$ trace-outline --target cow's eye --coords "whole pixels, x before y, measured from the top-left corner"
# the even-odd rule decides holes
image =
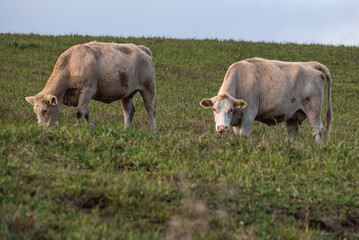
[[[231,109],[230,108],[229,113],[232,113],[233,111],[233,109]]]
[[[216,112],[216,108],[213,108],[213,111]]]
[[[43,109],[42,112],[45,113],[47,112],[47,109]]]

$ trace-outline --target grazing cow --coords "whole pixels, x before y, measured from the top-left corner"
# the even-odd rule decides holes
[[[199,104],[205,108],[213,108],[216,125],[216,131],[220,134],[226,134],[232,124],[235,135],[243,135],[248,136],[254,120],[260,121],[270,126],[285,121],[287,126],[287,138],[294,141],[299,131],[299,126],[307,117],[316,142],[321,144],[323,136],[323,125],[321,119],[321,115],[325,83],[323,73],[325,74],[328,83],[327,90],[327,106],[325,134],[328,142],[332,120],[331,97],[331,77],[328,69],[323,65],[317,62],[285,62],[255,58],[251,58],[232,64],[229,68],[225,76],[224,81],[219,91],[218,95],[210,99],[203,99]]]
[[[77,124],[80,124],[84,117],[90,127],[94,125],[90,117],[88,105],[91,99],[106,103],[110,103],[117,100],[121,100],[121,104],[124,112],[124,128],[128,129],[131,125],[135,109],[133,102],[133,96],[138,90],[141,94],[149,117],[153,126],[154,131],[156,131],[155,109],[156,107],[154,99],[155,95],[155,69],[151,51],[146,47],[141,45],[93,42],[72,46],[60,56],[46,85],[42,91],[34,96],[26,97],[26,101],[34,105],[34,110],[37,115],[39,125],[48,126],[52,126],[58,119],[60,111],[61,105],[73,106],[77,107]]]

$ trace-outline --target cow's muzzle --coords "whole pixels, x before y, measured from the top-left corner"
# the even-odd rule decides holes
[[[227,126],[221,125],[217,127],[217,132],[220,134],[225,135],[229,130]]]

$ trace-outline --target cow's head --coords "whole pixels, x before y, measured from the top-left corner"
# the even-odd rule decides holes
[[[34,106],[34,111],[37,115],[39,125],[48,127],[53,126],[56,121],[57,121],[60,111],[60,107],[56,96],[47,94],[39,94],[34,96],[28,97],[26,97],[25,100],[30,103]]]
[[[205,108],[213,108],[214,117],[216,125],[215,128],[217,132],[218,133],[223,135],[227,133],[228,132],[230,128],[230,124],[232,120],[234,112],[241,109],[245,108],[248,104],[243,100],[239,100],[225,94],[223,94],[214,97],[210,99],[204,98],[206,99],[201,100],[200,105]]]

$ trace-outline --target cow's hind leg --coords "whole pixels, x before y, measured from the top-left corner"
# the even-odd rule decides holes
[[[143,99],[146,110],[152,124],[154,132],[158,131],[157,130],[156,121],[156,106],[154,98],[155,93],[155,89],[154,88],[149,90],[147,89],[141,90],[140,92]]]
[[[90,92],[86,91],[82,92],[81,92],[76,110],[77,121],[77,125],[80,125],[84,117],[85,117],[86,120],[89,126],[93,125],[93,123],[90,117],[89,109],[88,106],[90,101],[92,97],[92,95]]]
[[[293,141],[295,140],[297,135],[299,131],[299,125],[298,121],[294,119],[289,119],[291,120],[286,121],[287,131],[287,140],[291,140]]]
[[[305,105],[304,105],[306,112],[306,113],[310,127],[311,127],[312,133],[315,137],[315,141],[318,145],[322,142],[323,134],[323,126],[321,118],[321,112],[322,108],[321,104],[317,101],[312,101]]]
[[[321,120],[320,113],[318,114],[313,115],[315,116],[310,116],[308,113],[308,119],[312,132],[313,136],[315,136],[315,141],[318,145],[319,144],[322,142],[323,136],[323,125]]]
[[[135,107],[133,103],[133,96],[129,97],[126,98],[122,99],[121,100],[121,104],[123,109],[124,117],[124,130],[126,130],[130,128],[132,123],[133,117],[135,113]]]

